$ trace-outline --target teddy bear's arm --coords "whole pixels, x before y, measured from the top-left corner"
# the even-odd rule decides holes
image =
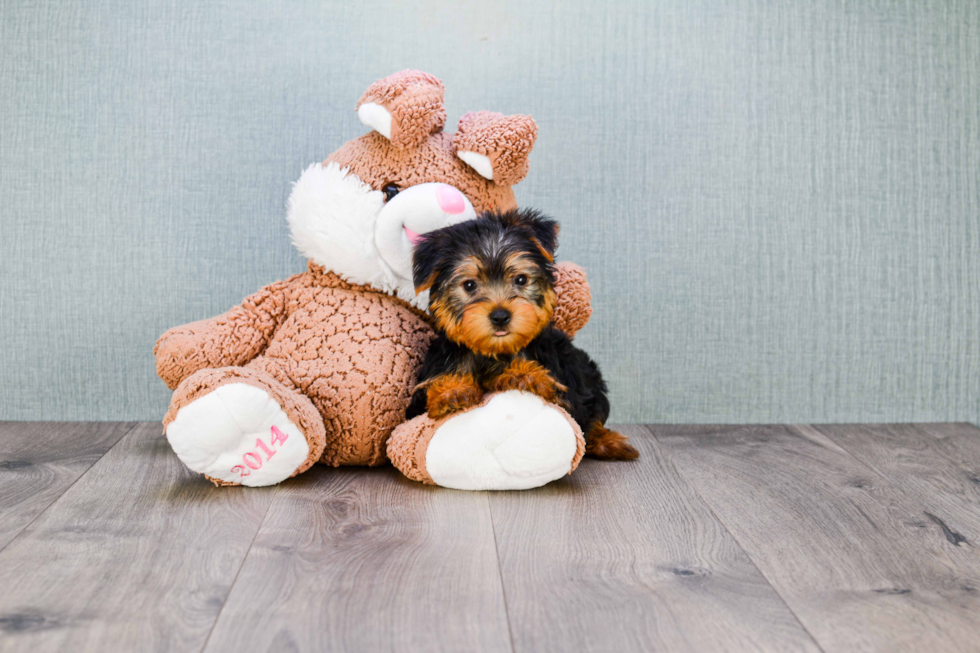
[[[592,311],[590,290],[585,271],[582,267],[570,262],[562,262],[555,265],[555,287],[557,295],[557,302],[553,317],[553,324],[572,338],[589,321]]]
[[[201,369],[244,365],[263,351],[278,327],[287,316],[288,295],[295,278],[276,282],[249,296],[241,304],[218,316],[172,328],[161,336],[154,347],[154,353],[158,375],[171,389],[175,389],[183,379]]]

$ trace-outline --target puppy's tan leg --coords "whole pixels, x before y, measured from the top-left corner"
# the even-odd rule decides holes
[[[430,418],[436,419],[478,404],[482,398],[483,391],[472,375],[451,373],[439,376],[429,382],[427,390],[427,412]]]
[[[515,358],[501,374],[492,380],[490,389],[497,392],[512,390],[517,390],[529,392],[539,396],[549,402],[563,404],[558,396],[558,392],[563,392],[568,389],[556,381],[544,367],[535,361],[519,358]]]
[[[632,460],[639,457],[639,451],[628,442],[627,437],[617,432],[606,429],[601,423],[595,422],[585,436],[586,441],[585,454],[601,460]]]

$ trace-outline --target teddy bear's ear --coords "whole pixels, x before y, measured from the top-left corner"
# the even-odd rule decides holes
[[[442,81],[432,75],[416,70],[406,70],[391,75],[372,84],[360,99],[357,106],[358,116],[362,123],[383,135],[397,148],[401,149],[419,146],[430,134],[442,129],[447,118],[443,103],[444,89]]]
[[[482,176],[502,186],[514,185],[526,176],[528,169],[528,156],[537,137],[537,125],[531,117],[526,115],[505,116],[499,113],[484,111],[468,113],[461,118],[453,142],[457,156]]]

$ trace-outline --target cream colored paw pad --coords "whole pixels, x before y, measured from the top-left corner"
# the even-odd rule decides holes
[[[289,419],[278,403],[264,391],[248,384],[232,383],[220,387],[180,409],[175,419],[167,427],[167,437],[173,449],[183,463],[192,470],[220,480],[250,486],[263,486],[276,484],[290,477],[309,455],[309,446],[304,435]]]
[[[426,452],[426,469],[436,483],[444,487],[468,490],[495,490],[526,489],[540,486],[557,479],[568,473],[577,448],[577,440],[571,425],[559,411],[535,395],[518,391],[511,391],[495,396],[485,405],[449,419],[434,433]]]

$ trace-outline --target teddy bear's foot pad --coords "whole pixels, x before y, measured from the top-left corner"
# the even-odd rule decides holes
[[[221,386],[181,408],[166,430],[168,440],[181,461],[190,469],[221,481],[249,486],[264,486],[276,484],[290,477],[307,458],[310,450],[305,436],[290,420],[277,402],[261,389],[245,383],[230,383]]]
[[[425,459],[426,469],[435,483],[444,487],[466,490],[514,490],[538,487],[570,473],[578,444],[576,433],[564,415],[535,395],[518,391],[508,391],[493,397],[486,405],[450,418],[437,429],[429,443]]]

